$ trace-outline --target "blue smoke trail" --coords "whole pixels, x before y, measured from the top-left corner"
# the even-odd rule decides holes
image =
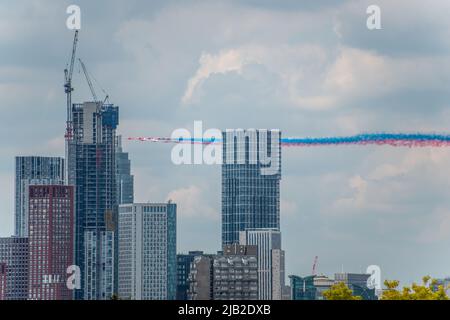
[[[395,146],[418,147],[437,147],[450,146],[450,134],[418,133],[366,133],[350,136],[323,137],[315,138],[311,137],[299,138],[282,138],[280,143],[284,146],[290,146],[294,147],[305,146],[346,145],[386,145]],[[130,137],[129,140],[148,141],[152,142],[171,143],[209,144],[222,143],[222,139],[185,138],[175,139],[164,137]]]

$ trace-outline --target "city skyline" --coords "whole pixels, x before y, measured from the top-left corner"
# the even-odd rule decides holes
[[[89,63],[91,72],[121,108],[120,134],[125,137],[148,134],[165,135],[180,127],[189,127],[194,120],[201,119],[210,128],[280,128],[284,135],[346,135],[366,131],[410,131],[412,127],[427,131],[448,131],[448,90],[449,58],[448,21],[443,16],[449,5],[443,1],[431,9],[418,1],[378,1],[383,10],[383,30],[370,32],[365,28],[367,2],[337,1],[309,4],[287,1],[283,4],[225,1],[206,3],[157,2],[150,4],[133,1],[126,4],[117,2],[94,3],[78,1],[84,13],[80,34],[79,55]],[[319,273],[332,274],[343,267],[347,272],[361,272],[374,263],[380,266],[383,278],[399,279],[406,284],[428,273],[437,278],[448,276],[449,258],[442,254],[450,243],[450,173],[447,168],[450,158],[449,149],[336,148],[283,150],[283,179],[281,183],[280,226],[286,258],[286,274],[308,275],[315,256],[319,256]],[[73,33],[65,28],[67,1],[52,5],[50,10],[43,10],[45,1],[32,4],[0,4],[2,19],[7,27],[0,32],[0,75],[4,81],[0,91],[1,110],[4,118],[0,132],[5,138],[0,165],[0,236],[14,234],[14,157],[20,155],[64,156],[64,137],[65,101],[61,86],[62,70],[66,64]],[[146,145],[124,141],[124,148],[130,155],[135,183],[135,199],[139,202],[172,200],[178,204],[178,253],[193,250],[214,252],[220,248],[220,166],[175,166],[170,161],[170,147],[163,145]],[[79,103],[90,99],[89,89],[76,69],[74,79],[73,101]],[[96,50],[100,45],[112,50]],[[416,31],[410,31],[409,25],[417,26]]]

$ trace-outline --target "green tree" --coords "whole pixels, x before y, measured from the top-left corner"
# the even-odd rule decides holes
[[[363,298],[360,296],[355,296],[352,291],[346,284],[342,282],[337,282],[339,283],[334,284],[330,289],[323,292],[323,295],[326,300],[360,300]]]
[[[383,293],[381,299],[384,300],[404,300],[404,296],[408,295],[409,294],[408,290],[410,289],[408,288],[404,288],[403,290],[405,291],[401,292],[397,289],[399,285],[399,281],[395,280],[386,280],[385,279],[384,284],[386,288]]]
[[[382,295],[381,299],[384,300],[450,300],[446,293],[446,289],[449,289],[441,285],[437,286],[437,280],[431,280],[431,276],[425,276],[422,280],[422,284],[420,285],[413,283],[410,288],[409,286],[403,287],[400,291],[399,286],[399,281],[395,280],[386,280],[384,283],[386,288]]]

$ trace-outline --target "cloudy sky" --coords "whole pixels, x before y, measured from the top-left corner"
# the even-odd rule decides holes
[[[73,33],[65,27],[67,5],[74,4],[81,6],[82,20],[78,53],[96,80],[98,95],[102,86],[109,94],[112,102],[120,106],[120,133],[124,136],[167,136],[177,128],[193,129],[193,120],[202,120],[205,128],[280,128],[285,136],[316,136],[349,135],[362,132],[447,132],[450,118],[450,1],[429,2],[412,0],[342,1],[257,0],[227,1],[46,1],[42,0],[14,1],[0,0],[0,135],[2,142],[0,153],[0,235],[7,236],[13,232],[14,196],[14,155],[64,155],[65,96],[63,90],[63,70],[69,58]],[[380,266],[383,278],[398,279],[408,284],[426,274],[436,277],[450,276],[450,149],[417,149],[367,146],[283,149],[282,159],[281,222],[288,274],[309,275],[315,255],[319,255],[318,272],[330,275],[341,270],[358,273],[373,263]],[[126,141],[124,145],[132,159],[136,201],[164,201],[171,198],[178,203],[178,251],[199,250],[214,252],[220,248],[220,166],[174,166],[170,159],[171,146]],[[77,65],[74,72],[74,102],[88,101],[91,95]],[[382,29],[369,31],[366,26],[367,6],[374,3],[380,6]]]

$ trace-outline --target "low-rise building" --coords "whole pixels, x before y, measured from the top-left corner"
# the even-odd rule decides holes
[[[252,245],[243,245],[233,244],[224,246],[223,251],[215,255],[203,255],[195,257],[191,266],[189,278],[190,283],[188,296],[190,300],[258,300],[258,280],[257,247]]]
[[[176,296],[176,300],[187,300],[187,296],[189,288],[189,276],[191,268],[191,264],[193,263],[195,256],[203,256],[203,251],[189,251],[188,254],[177,254],[177,283]]]

